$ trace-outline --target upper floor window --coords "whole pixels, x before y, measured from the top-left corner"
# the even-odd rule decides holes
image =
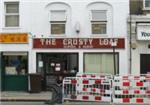
[[[50,26],[51,30],[51,34],[54,35],[64,35],[65,33],[66,27],[65,29],[66,25],[66,17],[65,10],[52,10],[50,14],[50,22],[51,28]]]
[[[92,17],[91,24],[92,34],[96,35],[101,34],[106,34],[107,32],[107,20],[106,11],[102,10],[94,10],[90,11],[92,12]]]
[[[150,9],[150,0],[144,0],[144,8],[146,9]]]
[[[18,27],[19,25],[19,3],[17,2],[6,2],[5,5],[5,27]]]

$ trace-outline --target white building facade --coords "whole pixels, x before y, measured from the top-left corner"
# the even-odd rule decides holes
[[[131,23],[131,25],[129,25],[129,34],[131,40],[128,41],[131,41],[131,74],[138,74],[136,75],[143,74],[149,74],[150,72],[150,42],[149,44],[150,36],[150,17],[149,13],[150,9],[150,1],[148,0],[141,0],[140,2],[136,1],[133,0],[131,3],[131,15],[128,19],[129,24]],[[135,8],[134,4],[138,5]]]
[[[25,76],[31,73],[37,73],[42,75],[43,87],[45,87],[49,79],[53,76],[74,76],[74,74],[78,72],[95,73],[118,74],[128,74],[127,38],[127,18],[129,14],[129,0],[123,0],[119,1],[115,0],[84,0],[80,1],[72,0],[45,0],[41,1],[33,0],[2,0],[0,8],[2,11],[0,15],[0,20],[2,24],[0,27],[1,39],[0,43],[0,47],[2,62],[3,79],[3,85],[4,90],[9,90],[11,85],[5,82],[10,81],[12,75],[19,76],[17,75]],[[25,90],[27,86],[18,88],[18,90]],[[18,81],[20,77],[16,77]],[[27,78],[23,80],[27,82]],[[16,88],[17,87],[13,87],[15,91]]]

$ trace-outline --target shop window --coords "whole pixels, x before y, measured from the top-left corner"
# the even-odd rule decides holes
[[[23,75],[27,74],[28,70],[28,58],[26,53],[22,53],[18,55],[18,53],[14,54],[16,53],[3,53],[4,65],[5,71],[5,75]]]
[[[150,0],[144,0],[144,4],[143,2],[144,6],[145,9],[150,9]]]
[[[51,11],[50,15],[50,19],[51,31],[51,35],[65,35],[66,20],[65,11],[61,10],[56,10],[54,11],[55,10]]]
[[[103,35],[107,33],[107,20],[106,11],[102,10],[93,10],[91,11],[92,13],[92,17],[91,24],[92,34],[94,35],[98,35],[101,34],[99,35],[103,34]]]
[[[37,69],[38,71],[36,72],[41,73],[43,74],[44,73],[50,74],[59,73],[65,74],[66,73],[76,73],[78,70],[78,54],[70,53],[71,54],[67,53],[69,54],[61,53],[52,53],[48,54],[44,53],[43,55],[39,53],[38,55],[37,53]],[[44,71],[45,68],[45,73]]]
[[[5,27],[18,27],[19,25],[19,3],[17,2],[6,2],[5,5]]]
[[[87,73],[103,73],[110,74],[114,74],[114,59],[113,54],[109,53],[108,54],[104,54],[100,53],[101,54],[97,53],[98,54],[88,53],[90,54],[85,54],[84,57],[84,69],[86,70],[83,70]],[[116,61],[115,63],[117,68],[116,69],[116,73],[118,73],[118,54],[116,54]]]

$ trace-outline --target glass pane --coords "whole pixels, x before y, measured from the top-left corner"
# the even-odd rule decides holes
[[[113,54],[85,54],[85,60],[84,58],[85,66],[85,72],[88,73],[103,73],[110,74],[114,74],[114,58]],[[115,58],[116,62],[115,63],[116,67],[116,71],[118,71],[118,56],[117,54]]]
[[[6,2],[6,13],[19,13],[19,4],[17,3],[9,3],[7,4]]]
[[[65,34],[65,24],[51,24],[51,34]]]
[[[65,21],[65,11],[51,11],[50,20],[51,21]]]
[[[102,65],[101,61],[102,63],[101,59],[101,55],[97,54],[85,54],[85,72],[88,73],[100,73],[101,71],[101,63]]]
[[[102,66],[102,70],[104,71],[101,71],[107,74],[114,74],[114,63],[113,54],[102,54],[102,61],[103,59]]]
[[[92,34],[106,34],[106,24],[92,24]]]
[[[92,21],[106,21],[107,20],[106,17],[106,11],[97,10],[93,10],[92,13]]]
[[[27,74],[28,68],[28,57],[26,56],[13,56],[9,55],[11,56],[4,56],[4,60],[5,72],[6,75],[23,75]]]
[[[19,16],[17,15],[8,15],[10,16],[6,16],[5,22],[5,26],[8,27],[15,27],[19,26]]]
[[[145,7],[150,7],[150,0],[145,0]]]

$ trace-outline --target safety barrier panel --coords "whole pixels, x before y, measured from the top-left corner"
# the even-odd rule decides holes
[[[104,74],[92,73],[93,74],[89,73],[84,74],[82,73],[77,73],[76,77],[89,78],[95,78],[104,79],[108,79],[112,80],[113,78],[113,76],[109,74]]]
[[[114,76],[106,74],[77,74],[76,77],[68,77],[64,78],[63,83],[63,100],[85,101],[104,102],[120,103],[133,104],[150,104],[150,75],[132,76],[133,75],[126,76],[122,76],[116,75]]]
[[[132,104],[130,103],[137,104],[142,104],[146,103],[145,104],[149,103],[150,105],[150,76],[142,75],[144,76],[133,76],[129,75],[131,76],[114,76],[113,85],[113,103],[127,103]]]
[[[77,75],[77,77],[70,77],[64,78],[63,83],[63,98],[64,100],[68,100],[85,101],[90,101],[107,102],[111,102],[112,89],[111,84],[112,84],[110,79],[109,79],[105,76],[104,75],[102,76],[99,75],[99,76],[87,74],[86,76],[85,73],[83,77],[83,75]]]

